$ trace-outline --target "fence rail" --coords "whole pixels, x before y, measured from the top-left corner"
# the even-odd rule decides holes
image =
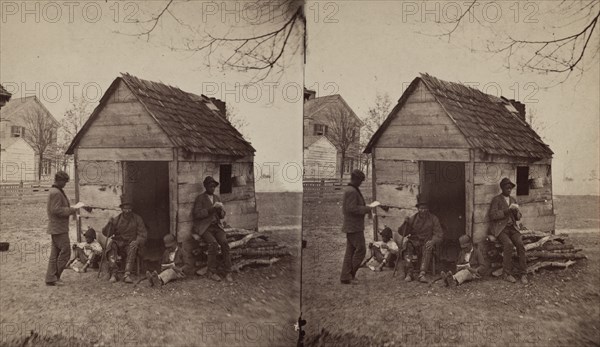
[[[48,182],[22,182],[18,183],[8,184],[4,183],[0,184],[0,204],[27,203],[35,203],[45,201],[47,195],[52,183]],[[64,189],[66,195],[72,199],[75,197],[75,190],[73,186],[69,186]]]

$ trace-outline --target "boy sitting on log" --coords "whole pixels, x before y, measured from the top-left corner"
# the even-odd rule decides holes
[[[393,257],[398,254],[398,246],[392,237],[392,230],[388,227],[384,228],[380,234],[382,238],[382,241],[377,241],[369,244],[369,248],[371,252],[371,257],[367,264],[368,267],[373,271],[382,271],[382,268],[387,264],[393,264]]]
[[[486,276],[489,270],[489,264],[485,256],[484,248],[484,244],[473,245],[469,236],[467,235],[461,235],[459,240],[461,251],[457,260],[457,271],[453,276],[450,271],[446,272],[442,271],[441,275],[446,286],[454,287],[463,283]]]
[[[83,233],[85,240],[86,241],[73,244],[72,249],[73,249],[72,256],[67,265],[77,272],[87,272],[87,269],[90,265],[99,260],[103,251],[102,247],[96,239],[96,233],[94,229],[90,228]]]
[[[184,262],[182,254],[173,235],[168,234],[164,236],[163,241],[166,248],[161,261],[161,272],[159,275],[155,270],[151,273],[147,270],[146,275],[150,283],[150,286],[154,286],[158,287],[168,283],[168,282],[185,277],[183,270]]]

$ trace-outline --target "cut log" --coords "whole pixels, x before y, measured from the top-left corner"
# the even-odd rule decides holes
[[[270,241],[254,242],[258,240],[256,239],[252,239],[254,240],[249,241],[245,247],[248,248],[257,248],[270,247],[274,247],[278,246],[277,242],[273,241]]]
[[[251,265],[271,265],[275,263],[281,259],[274,257],[272,258],[260,259],[245,259],[237,263],[232,266],[232,271],[234,271],[238,272],[244,267]]]
[[[581,251],[583,250],[579,248],[577,249],[574,248],[570,249],[557,249],[549,251],[549,252],[556,253],[576,253]]]
[[[584,255],[585,254],[572,252],[568,253],[557,253],[546,251],[528,251],[530,252],[526,252],[527,257],[533,257],[547,259],[579,259],[588,258]]]
[[[253,238],[255,238],[261,236],[263,236],[258,233],[254,233],[246,235],[244,238],[243,238],[240,240],[232,242],[229,243],[229,248],[232,249],[239,247],[245,244]]]
[[[547,243],[541,248],[544,250],[552,251],[557,250],[567,250],[572,249],[575,247],[571,244],[551,244]]]
[[[533,273],[541,268],[548,267],[560,267],[565,269],[572,265],[576,263],[575,261],[571,260],[567,260],[566,262],[554,261],[543,261],[530,265],[527,269],[527,273]]]
[[[546,236],[537,241],[527,244],[524,245],[526,251],[541,247],[542,246],[547,242],[550,240],[550,236]]]
[[[239,254],[245,257],[262,257],[266,256],[277,257],[281,257],[290,255],[289,251],[282,249],[260,250],[254,249],[242,248],[240,249],[233,250],[229,253],[234,254]]]

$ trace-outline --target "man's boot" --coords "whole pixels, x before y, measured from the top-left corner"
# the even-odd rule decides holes
[[[113,272],[110,276],[109,281],[109,283],[113,283],[117,282],[117,279],[114,273]]]
[[[130,276],[130,273],[129,272],[125,272],[123,280],[124,283],[133,283],[133,281]]]
[[[419,282],[424,283],[428,283],[428,281],[425,275],[426,274],[425,271],[421,271],[418,278]]]

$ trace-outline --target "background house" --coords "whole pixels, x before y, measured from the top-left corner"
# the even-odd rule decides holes
[[[333,143],[324,136],[304,136],[304,143],[303,156],[304,160],[303,165],[303,178],[307,180],[314,180],[339,178],[337,150]]]
[[[517,101],[490,95],[458,83],[445,82],[424,73],[412,82],[390,114],[371,139],[364,151],[373,155],[373,198],[390,207],[387,211],[379,209],[376,224],[379,231],[386,225],[395,229],[401,225],[405,217],[416,212],[417,195],[421,193],[430,203],[430,208],[447,230],[445,237],[452,245],[461,234],[471,235],[475,242],[483,241],[488,233],[490,222],[488,213],[491,199],[500,192],[499,183],[504,176],[509,178],[518,185],[513,192],[521,208],[523,225],[530,229],[548,232],[554,230],[555,219],[552,196],[551,162],[553,153],[525,120],[525,106]]]
[[[224,111],[207,97],[192,94],[162,83],[143,80],[126,73],[114,80],[83,127],[77,134],[68,149],[66,154],[74,154],[76,200],[86,202],[95,208],[89,213],[82,211],[79,229],[89,226],[99,230],[104,226],[110,217],[119,213],[120,196],[126,194],[133,198],[133,210],[143,218],[149,229],[149,246],[160,247],[164,234],[171,233],[181,242],[189,240],[193,222],[192,210],[195,199],[204,189],[202,182],[209,174],[221,183],[217,188],[227,212],[226,222],[232,227],[257,229],[258,224],[254,180],[254,149],[224,116]]]
[[[41,180],[51,180],[58,167],[56,153],[58,122],[36,96],[20,98],[12,98],[0,111],[0,137],[3,141],[2,155],[2,171],[1,180],[6,181],[33,181],[38,179],[38,169],[41,165]],[[39,117],[45,118],[43,124],[51,133],[49,144],[43,154],[43,160],[41,164],[35,140],[31,136],[31,125],[27,117]],[[23,142],[10,140],[15,138],[21,138],[25,140],[25,145]],[[29,146],[31,150],[24,148]],[[19,160],[17,163],[12,160]]]
[[[329,169],[315,169],[305,170],[305,173],[324,172],[313,178],[326,178],[339,179],[342,175],[348,175],[354,169],[359,167],[360,159],[360,129],[363,123],[339,94],[317,97],[315,91],[305,90],[304,117],[304,124],[303,128],[305,153],[304,164],[309,163],[313,166],[322,163],[329,167],[332,154],[335,150],[336,165],[335,172],[332,176]],[[324,136],[335,148],[328,146],[325,141],[317,141],[316,137]],[[316,159],[317,152],[321,159]],[[318,150],[315,146],[319,146]]]
[[[0,83],[0,109],[9,101],[12,95],[10,92],[8,92]]]

